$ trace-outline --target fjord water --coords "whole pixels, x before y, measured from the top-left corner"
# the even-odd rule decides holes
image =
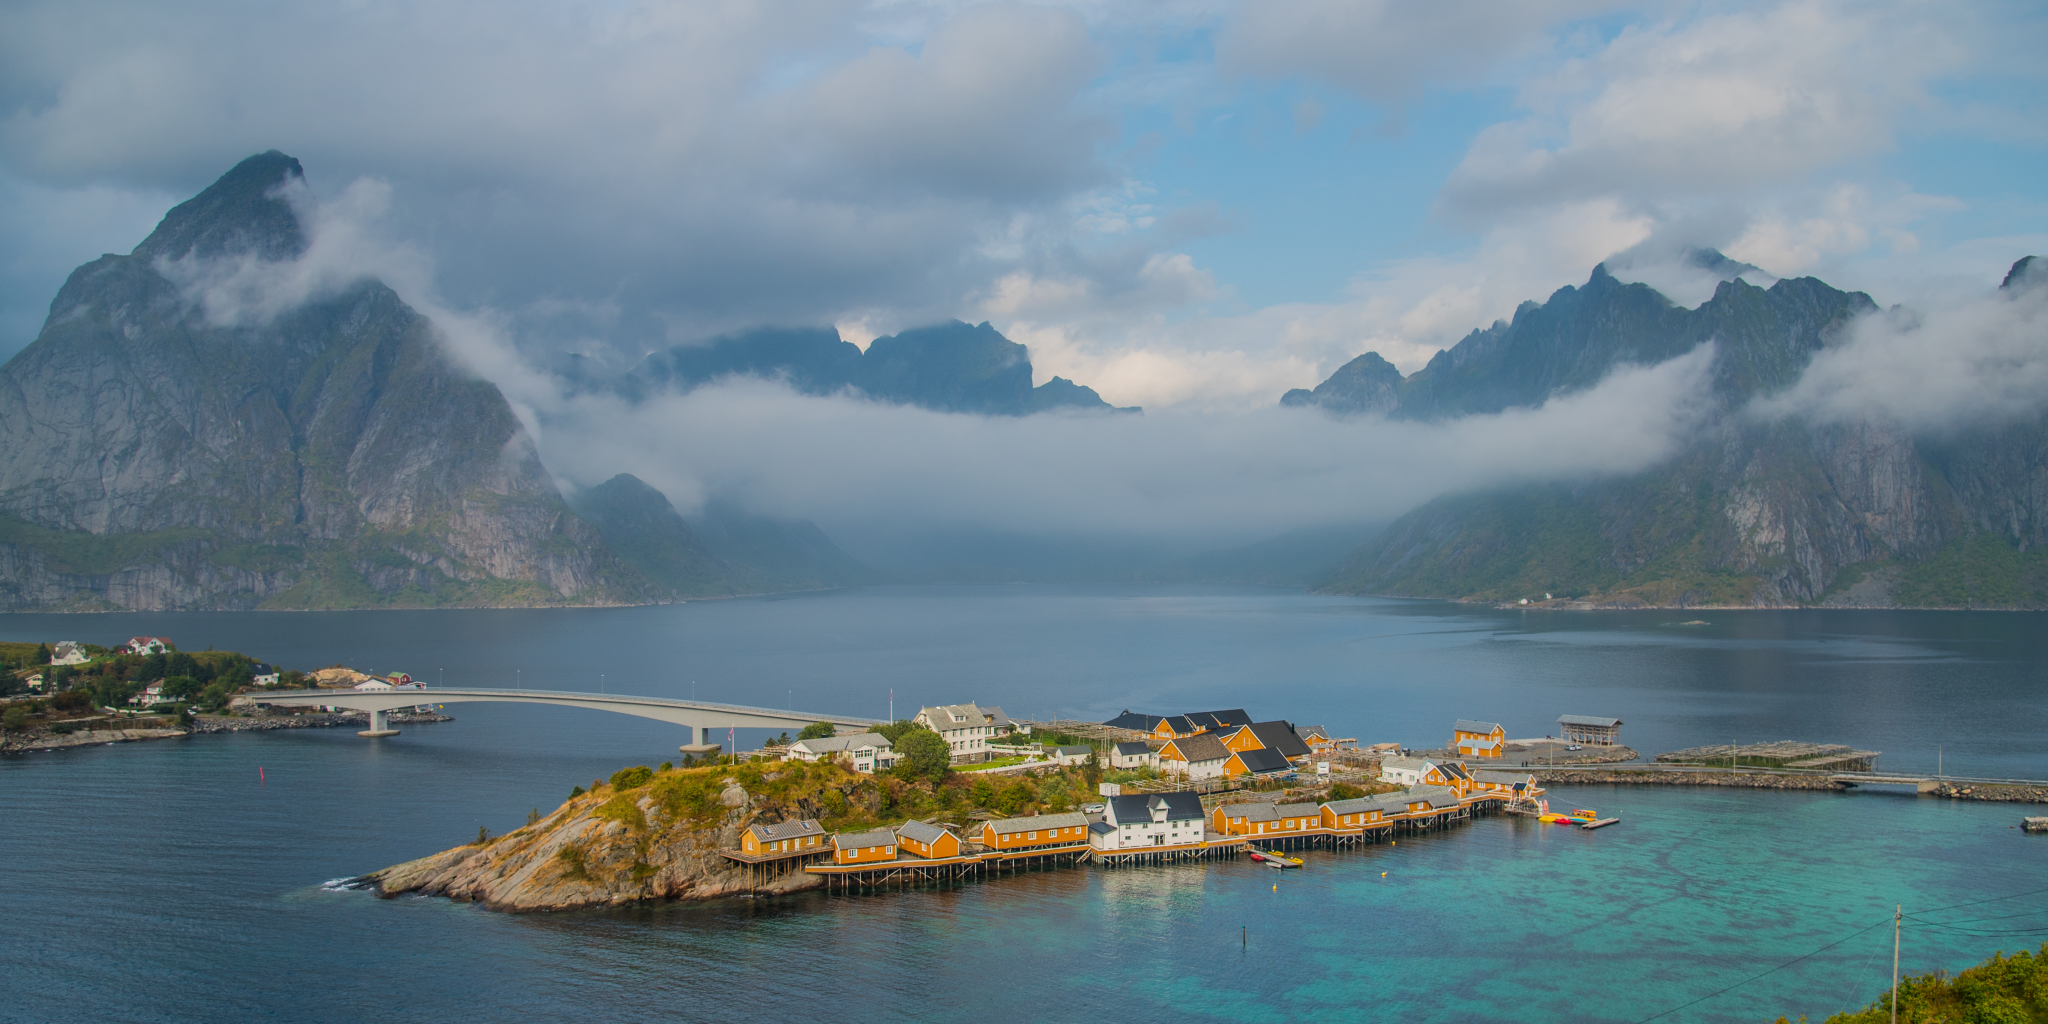
[[[1874,999],[1884,984],[1892,904],[1911,913],[2048,888],[2048,839],[2016,831],[2021,808],[1908,797],[1612,786],[1560,791],[1558,801],[1622,815],[1624,825],[1589,834],[1499,817],[1357,853],[1310,853],[1306,871],[1275,873],[1244,862],[1117,872],[1072,870],[946,890],[515,917],[432,899],[381,900],[320,885],[512,827],[593,776],[674,756],[678,729],[623,716],[558,708],[456,705],[456,720],[369,742],[341,729],[203,737],[0,758],[0,1018],[11,1020],[727,1020],[756,1014],[958,1020],[982,1017],[1275,1020],[1333,1011],[1389,1020],[1641,1020],[1847,938],[1810,958],[1661,1019],[1721,1022],[1826,1013]],[[1705,743],[1800,737],[1884,750],[1881,767],[1978,775],[2048,777],[2048,615],[1939,612],[1534,613],[1233,588],[877,588],[776,599],[606,610],[0,616],[0,638],[109,640],[145,632],[309,668],[337,662],[448,683],[613,690],[879,716],[942,700],[978,699],[1028,718],[1238,706],[1372,741],[1441,744],[1453,717],[1500,719],[1514,737],[1550,733],[1560,712],[1623,717],[1625,740],[1646,753]],[[1951,969],[2048,938],[2043,894],[1909,919],[1903,957],[1907,970]]]

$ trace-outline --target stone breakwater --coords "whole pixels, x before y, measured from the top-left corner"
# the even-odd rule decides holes
[[[2048,787],[2016,785],[1984,784],[1944,784],[1932,794],[1956,799],[1998,802],[2048,803]]]
[[[316,713],[314,714],[262,716],[245,718],[203,717],[196,720],[191,728],[192,733],[217,733],[312,728],[367,728],[368,716],[362,713]],[[396,724],[414,724],[453,721],[451,716],[436,714],[393,713],[387,717],[390,722]]]
[[[1617,784],[1688,785],[1791,790],[1840,790],[1847,787],[1827,777],[1730,772],[1685,772],[1644,770],[1584,769],[1530,769],[1540,784]]]

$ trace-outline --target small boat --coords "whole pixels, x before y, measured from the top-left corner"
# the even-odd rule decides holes
[[[1546,811],[1539,815],[1539,822],[1584,826],[1590,823],[1599,820],[1596,812],[1589,809],[1575,809],[1567,813],[1562,813]]]
[[[1270,851],[1259,851],[1252,854],[1254,860],[1262,863],[1269,868],[1282,869],[1303,867],[1304,863],[1301,859]]]

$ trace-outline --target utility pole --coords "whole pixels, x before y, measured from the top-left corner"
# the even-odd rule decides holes
[[[1894,959],[1891,983],[1891,1024],[1897,1024],[1897,1013],[1899,978],[1899,956],[1900,930],[1902,923],[1902,904],[1895,905]]]

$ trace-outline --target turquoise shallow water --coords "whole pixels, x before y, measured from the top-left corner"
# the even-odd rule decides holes
[[[1826,952],[1661,1020],[1756,1021],[1839,1010],[1874,999],[1885,983],[1889,928],[1892,903],[1910,913],[2048,888],[2048,839],[2018,833],[2019,808],[1889,795],[1614,787],[1560,792],[1555,802],[1621,814],[1624,824],[1591,834],[1502,817],[1354,853],[1309,852],[1307,870],[1276,873],[1245,862],[1116,872],[1072,870],[945,890],[514,917],[432,899],[383,901],[319,884],[443,848],[557,802],[571,783],[671,754],[678,739],[658,724],[593,713],[470,706],[455,721],[371,743],[339,730],[215,737],[0,758],[0,1019],[27,1021],[731,1020],[747,1015],[955,1020],[1290,1020],[1330,1014],[1395,1021],[1637,1021],[1849,937]],[[428,654],[470,655],[467,665],[571,665],[597,648],[648,684],[677,678],[626,637],[665,638],[711,679],[855,706],[878,684],[928,692],[971,684],[1013,704],[1034,698],[1118,710],[1129,692],[1169,706],[1232,705],[1410,739],[1477,704],[1537,722],[1561,709],[1620,704],[1648,750],[1735,722],[1797,734],[1828,724],[1846,741],[1963,735],[1961,755],[2017,771],[2043,770],[2038,617],[1900,617],[1854,620],[1756,616],[1711,635],[1619,615],[1541,623],[1464,609],[1198,589],[1027,592],[928,588],[819,599],[604,613],[177,617],[0,617],[0,635],[196,634],[299,663],[418,664]],[[1953,969],[2048,938],[2048,892],[1912,919],[1903,946],[1907,970]]]

